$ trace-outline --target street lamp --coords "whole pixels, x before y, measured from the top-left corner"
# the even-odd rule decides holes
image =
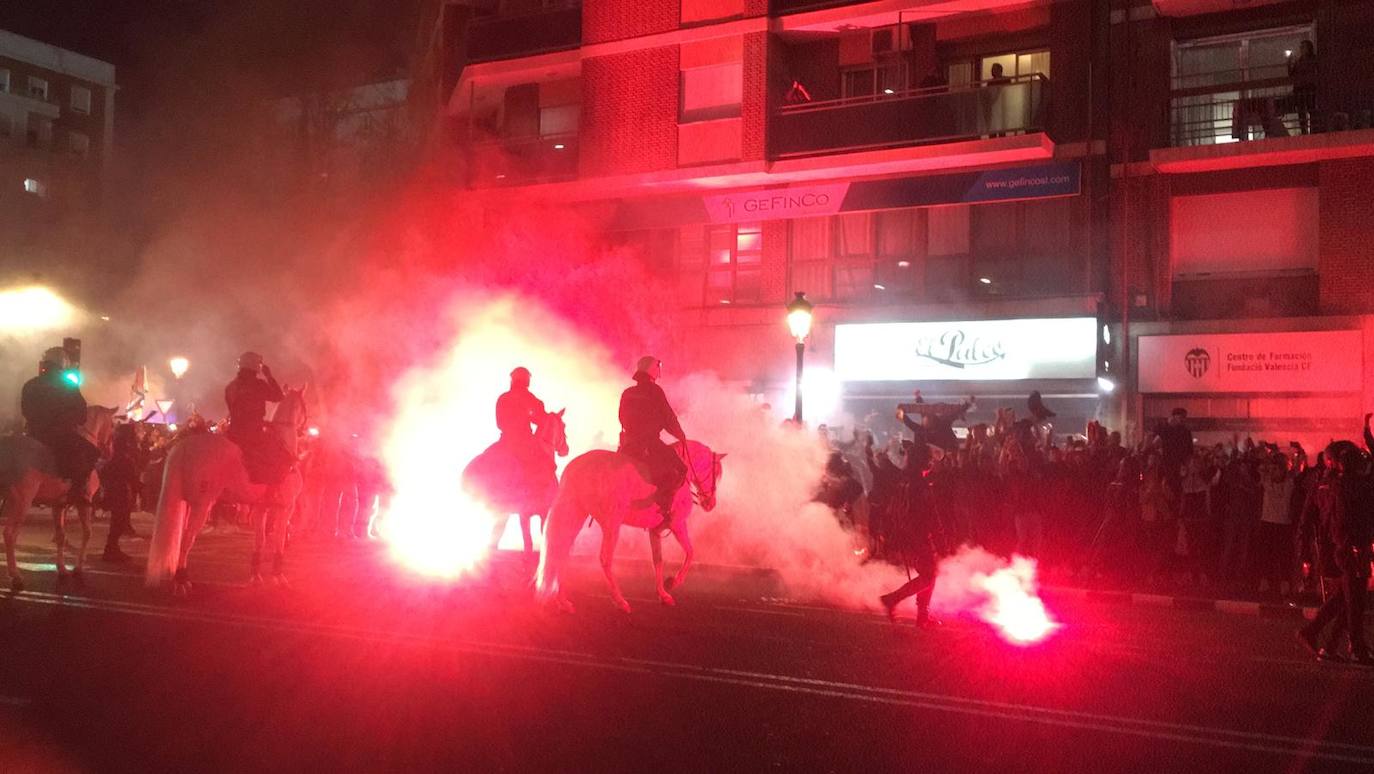
[[[179,380],[185,375],[189,368],[189,360],[183,356],[172,357],[168,362],[169,367],[175,378]]]
[[[801,424],[803,417],[803,407],[802,384],[804,362],[805,340],[809,334],[812,322],[813,305],[805,299],[805,292],[796,292],[794,299],[787,304],[787,322],[791,333],[796,340],[796,369],[794,422]]]

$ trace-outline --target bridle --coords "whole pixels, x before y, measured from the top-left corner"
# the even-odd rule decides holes
[[[715,497],[717,492],[719,478],[720,462],[722,455],[711,452],[710,475],[710,484],[709,489],[705,486],[693,463],[687,441],[682,441],[675,445],[687,469],[687,477],[692,489],[693,502],[698,505],[702,505],[704,501]]]

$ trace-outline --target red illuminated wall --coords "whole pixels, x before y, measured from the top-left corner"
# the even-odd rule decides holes
[[[1323,314],[1374,314],[1374,220],[1372,216],[1370,183],[1374,178],[1374,158],[1323,163],[1319,168],[1321,216],[1319,262],[1320,304]]]
[[[582,4],[583,45],[624,39],[673,30],[679,26],[679,0],[598,0]]]
[[[643,172],[674,168],[677,162],[677,137],[679,58],[677,45],[587,59],[583,63],[583,103],[580,169],[582,177]]]

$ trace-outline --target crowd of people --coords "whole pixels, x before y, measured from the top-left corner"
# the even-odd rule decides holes
[[[1011,410],[1000,410],[995,424],[974,424],[958,439],[952,427],[974,403],[923,405],[918,402],[901,406],[896,415],[909,432],[899,434],[856,429],[841,441],[822,428],[823,440],[832,449],[819,499],[836,508],[858,537],[861,553],[909,565],[932,563],[927,555],[969,543],[1002,553],[1034,557],[1051,581],[1130,590],[1235,597],[1290,604],[1331,594],[1335,561],[1322,555],[1333,541],[1333,520],[1347,519],[1346,535],[1334,538],[1367,558],[1374,525],[1374,496],[1351,499],[1340,517],[1322,495],[1337,477],[1369,479],[1368,453],[1349,442],[1339,442],[1363,455],[1334,464],[1329,449],[1313,456],[1295,442],[1285,446],[1236,435],[1227,444],[1197,445],[1181,407],[1134,446],[1092,421],[1081,435],[1057,436],[1037,395],[1030,400],[1030,416],[1018,419]],[[1351,564],[1361,577],[1369,577],[1368,558]],[[1366,448],[1374,448],[1374,436],[1365,428]]]

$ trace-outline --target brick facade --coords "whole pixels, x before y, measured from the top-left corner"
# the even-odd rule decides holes
[[[676,167],[679,75],[679,51],[676,45],[588,59],[583,64],[583,94],[580,171],[582,176],[612,175],[670,169]]]
[[[582,38],[584,45],[625,39],[669,31],[678,28],[680,17],[680,0],[599,0],[582,4]]]
[[[1319,207],[1320,211],[1319,290],[1321,313],[1334,315],[1374,313],[1374,219],[1371,215],[1369,184],[1374,178],[1374,158],[1330,162],[1320,165]]]

